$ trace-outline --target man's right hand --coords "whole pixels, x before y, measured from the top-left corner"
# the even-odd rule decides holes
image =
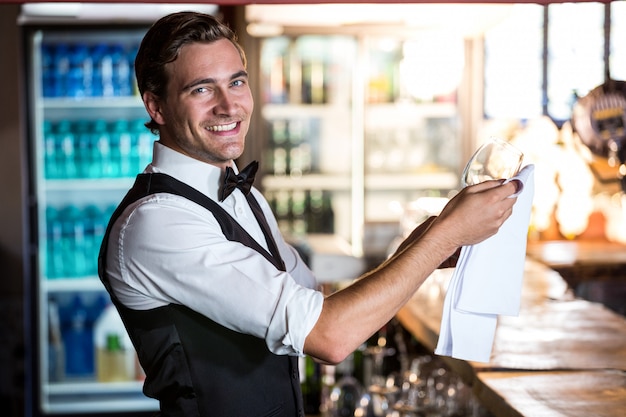
[[[433,222],[429,229],[450,239],[450,244],[454,247],[476,244],[496,234],[502,224],[511,215],[516,198],[511,196],[515,194],[517,188],[513,181],[503,185],[503,180],[492,180],[466,187],[450,200],[441,213]]]

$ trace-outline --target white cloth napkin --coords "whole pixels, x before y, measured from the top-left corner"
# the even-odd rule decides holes
[[[460,359],[482,362],[489,362],[495,333],[498,315],[517,315],[519,311],[526,250],[527,234],[534,193],[534,165],[526,165],[515,177],[506,181],[519,180],[523,187],[513,196],[518,196],[511,215],[495,235],[475,245],[462,247],[459,259],[450,281],[445,298],[439,338],[435,353],[439,355],[450,356]]]

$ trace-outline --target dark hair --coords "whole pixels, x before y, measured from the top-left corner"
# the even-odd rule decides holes
[[[140,45],[135,61],[135,72],[141,97],[145,91],[149,91],[160,97],[164,96],[168,80],[165,65],[176,60],[182,47],[191,43],[202,42],[210,43],[222,39],[226,39],[232,42],[240,53],[244,68],[247,64],[244,51],[237,42],[236,34],[227,26],[219,21],[214,16],[196,12],[178,12],[163,17],[153,24],[144,37]],[[154,120],[150,120],[146,125],[153,133],[157,134],[159,126]]]

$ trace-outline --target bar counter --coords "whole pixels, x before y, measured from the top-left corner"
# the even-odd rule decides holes
[[[503,316],[499,318],[490,363],[478,363],[443,357],[449,366],[473,387],[473,391],[486,408],[499,417],[622,417],[626,415],[626,318],[599,304],[575,298],[569,286],[559,274],[542,263],[526,258],[520,315],[516,317]],[[438,336],[446,287],[453,269],[437,270],[398,314],[398,320],[425,346],[434,351]]]

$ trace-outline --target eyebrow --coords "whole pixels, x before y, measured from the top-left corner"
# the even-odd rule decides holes
[[[184,86],[182,90],[185,91],[194,87],[198,85],[207,84],[214,84],[217,82],[215,78],[206,78],[202,79],[195,80],[188,84]],[[248,78],[248,74],[246,70],[242,70],[235,73],[230,76],[229,81],[242,77]]]

